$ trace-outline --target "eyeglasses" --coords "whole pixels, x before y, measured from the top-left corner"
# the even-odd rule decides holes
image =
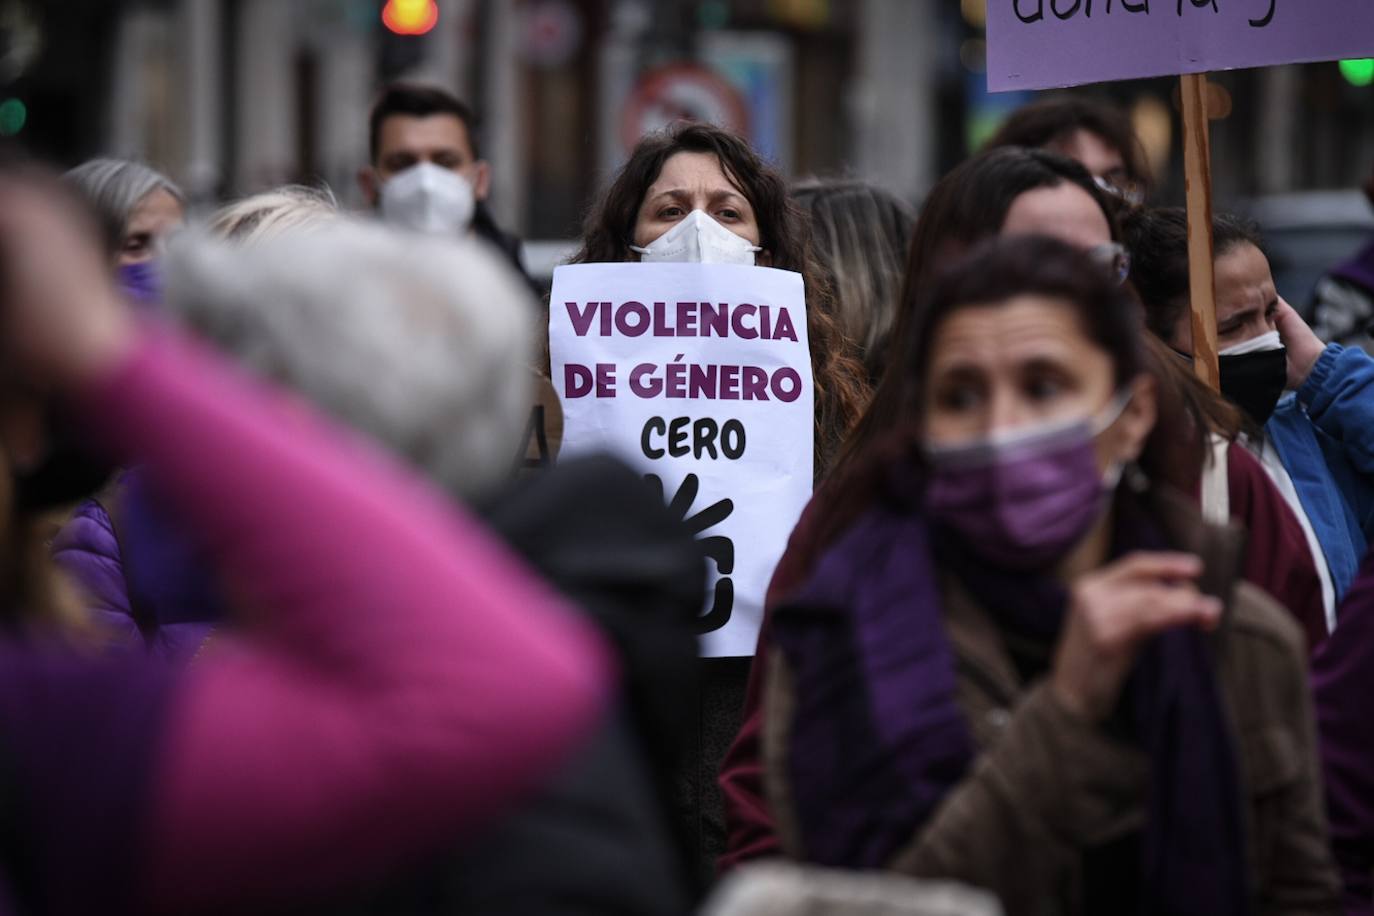
[[[1133,206],[1140,206],[1144,201],[1144,191],[1139,183],[1129,180],[1120,184],[1112,182],[1100,176],[1094,176],[1093,180],[1097,187],[1106,193],[1121,199]]]
[[[1131,260],[1129,252],[1119,243],[1110,242],[1096,246],[1088,251],[1088,255],[1093,262],[1103,267],[1109,274],[1117,285],[1121,285],[1125,283],[1130,274]]]

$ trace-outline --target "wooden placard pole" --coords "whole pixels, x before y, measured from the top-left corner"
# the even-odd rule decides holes
[[[1206,74],[1186,74],[1181,77],[1181,90],[1187,209],[1193,362],[1196,375],[1213,390],[1219,390],[1219,379],[1212,226],[1213,222],[1209,127]]]

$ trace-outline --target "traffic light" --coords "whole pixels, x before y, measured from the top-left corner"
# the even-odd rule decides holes
[[[0,137],[17,135],[23,128],[27,120],[28,113],[27,108],[23,101],[17,98],[10,98],[0,101]]]
[[[1353,59],[1339,61],[1339,68],[1347,82],[1356,87],[1366,87],[1374,85],[1374,59]]]
[[[435,0],[388,0],[382,11],[382,21],[389,30],[398,35],[411,36],[422,35],[432,30],[437,23],[439,16],[439,9]]]

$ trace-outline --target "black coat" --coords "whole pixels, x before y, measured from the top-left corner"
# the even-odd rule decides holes
[[[691,861],[694,839],[682,836],[682,819],[674,808],[672,780],[689,752],[681,725],[696,718],[696,640],[693,624],[705,599],[705,559],[692,533],[671,516],[640,476],[608,457],[565,461],[554,469],[527,478],[488,503],[484,513],[492,526],[569,600],[596,621],[616,649],[621,669],[621,696],[602,727],[539,794],[489,830],[479,831],[457,852],[374,895],[328,910],[332,913],[479,914],[493,916],[686,916],[700,896]]]

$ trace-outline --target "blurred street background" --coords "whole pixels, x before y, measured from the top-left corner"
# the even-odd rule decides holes
[[[288,181],[329,184],[347,206],[359,203],[353,175],[366,160],[366,112],[374,91],[385,80],[406,76],[439,82],[474,105],[482,118],[481,153],[493,164],[492,212],[529,241],[529,266],[542,273],[566,247],[592,194],[641,133],[684,116],[738,127],[792,177],[859,175],[916,202],[935,180],[981,142],[1028,95],[989,95],[985,90],[984,0],[439,0],[436,19],[424,34],[399,35],[384,23],[382,0],[0,0],[0,133],[17,135],[32,149],[67,165],[98,154],[142,159],[182,183],[195,209]],[[1330,234],[1349,222],[1365,232],[1371,215],[1355,189],[1374,163],[1374,60],[1214,74],[1210,99],[1217,204],[1265,215],[1266,199],[1284,193],[1283,221]],[[1148,80],[1095,88],[1129,109],[1158,176],[1157,200],[1178,202],[1182,194],[1175,80]]]

